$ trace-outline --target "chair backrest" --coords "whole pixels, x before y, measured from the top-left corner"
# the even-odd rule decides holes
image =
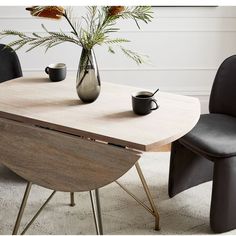
[[[229,115],[234,116],[236,116],[236,55],[232,55],[234,56],[229,57],[223,61],[218,70],[214,81],[210,97],[209,108],[210,113],[220,113]]]
[[[0,83],[5,81],[13,79],[22,76],[22,71],[20,63],[17,55],[13,49],[9,47],[5,47],[7,46],[3,44],[0,44]]]

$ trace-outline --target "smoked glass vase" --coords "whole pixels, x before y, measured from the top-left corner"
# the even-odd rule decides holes
[[[91,103],[95,101],[98,97],[100,93],[101,87],[100,78],[97,64],[94,52],[93,50],[82,49],[81,55],[79,63],[76,81],[76,87],[77,93],[82,102],[87,103]]]

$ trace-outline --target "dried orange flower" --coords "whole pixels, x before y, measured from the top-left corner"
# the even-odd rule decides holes
[[[47,18],[56,19],[60,19],[64,13],[65,11],[63,7],[59,6],[34,6],[32,7],[26,8],[26,10],[29,10],[32,16],[44,17]]]
[[[109,6],[108,13],[109,16],[114,16],[119,14],[125,10],[125,7],[123,6],[111,6],[110,8]]]

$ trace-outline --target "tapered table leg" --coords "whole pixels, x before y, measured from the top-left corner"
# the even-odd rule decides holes
[[[101,208],[99,194],[99,190],[97,189],[95,189],[95,199],[94,199],[92,191],[89,192],[90,194],[91,203],[93,212],[95,226],[96,228],[96,233],[99,235],[103,235],[103,227],[102,223]]]
[[[16,221],[13,231],[13,233],[11,234],[15,235],[17,234],[21,221],[25,208],[29,194],[31,189],[32,183],[33,182],[28,182],[27,185],[24,195],[20,208]]]
[[[99,189],[95,189],[95,197],[96,201],[97,215],[98,220],[99,232],[100,235],[103,235],[103,227],[102,222],[101,207],[99,193]]]
[[[153,198],[151,194],[148,186],[141,169],[139,164],[140,163],[136,162],[135,166],[141,181],[145,192],[152,209],[155,217],[155,230],[159,230],[160,229],[159,222],[159,214],[157,210],[156,206],[153,200]]]
[[[155,217],[155,230],[160,230],[159,215],[158,211],[155,204],[144,176],[138,162],[136,162],[135,166],[140,179],[144,190],[148,199],[149,203],[151,207],[150,207],[147,205],[140,199],[134,194],[130,191],[118,181],[116,180],[115,182],[128,194],[136,201],[145,209]]]
[[[70,195],[70,206],[73,206],[71,207],[75,206],[74,193],[75,192],[71,192]]]
[[[99,231],[97,219],[96,212],[94,205],[95,205],[94,202],[93,194],[92,191],[89,191],[91,203],[93,214],[94,222],[97,236],[98,234],[99,236]]]

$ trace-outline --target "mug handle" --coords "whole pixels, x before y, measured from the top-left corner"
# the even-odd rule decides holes
[[[46,73],[49,74],[49,67],[46,67],[45,70]]]
[[[159,105],[158,105],[156,100],[155,99],[151,99],[151,102],[154,102],[156,106],[156,107],[149,109],[152,110],[157,110],[159,107]]]

